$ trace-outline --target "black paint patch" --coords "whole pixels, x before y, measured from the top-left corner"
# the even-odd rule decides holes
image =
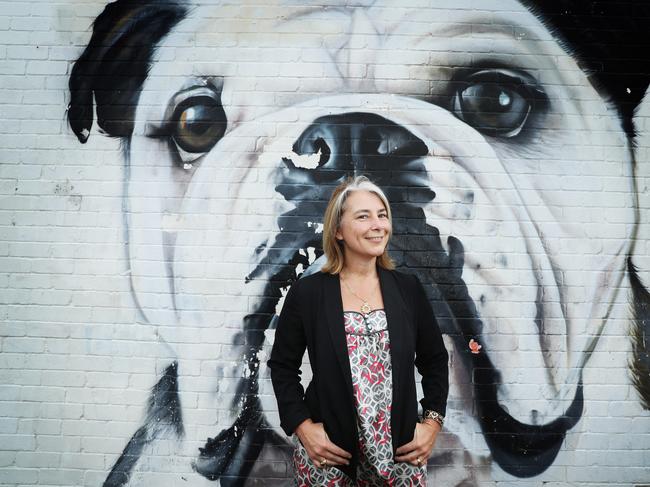
[[[244,485],[265,443],[278,443],[278,438],[264,418],[259,399],[259,373],[260,363],[258,355],[265,341],[264,333],[270,326],[275,315],[275,309],[282,295],[281,288],[286,288],[298,278],[295,270],[300,264],[304,269],[309,266],[308,257],[297,250],[320,246],[320,240],[308,226],[305,220],[286,215],[279,219],[283,229],[269,248],[265,257],[252,273],[246,277],[246,283],[256,279],[267,279],[262,298],[254,312],[244,318],[242,336],[247,351],[243,359],[249,373],[239,384],[231,408],[240,411],[237,418],[232,426],[222,431],[214,438],[208,438],[204,447],[199,449],[199,455],[193,466],[196,472],[210,480],[219,480],[223,487],[236,487]],[[317,251],[316,257],[322,256],[322,251]]]
[[[178,394],[178,364],[174,361],[165,371],[162,377],[152,389],[148,402],[146,417],[143,426],[139,428],[129,441],[104,482],[102,487],[120,487],[128,483],[132,470],[139,459],[145,446],[152,442],[162,431],[171,430],[179,438],[183,436],[184,432],[182,421],[180,402]]]
[[[637,271],[630,258],[628,258],[628,273],[632,289],[633,301],[632,348],[632,358],[629,364],[633,384],[639,395],[641,404],[645,410],[650,410],[650,294],[639,278]]]
[[[650,14],[650,3],[645,0],[631,0],[623,2],[598,2],[567,0],[521,0],[522,4],[530,9],[569,52],[576,58],[580,66],[602,93],[603,98],[614,101],[621,116],[623,127],[629,137],[634,135],[633,117],[635,109],[642,100],[650,82],[650,37],[647,33]]]
[[[186,8],[173,1],[165,0],[136,2],[124,0],[119,0],[108,4],[93,24],[93,33],[88,45],[73,67],[69,81],[71,99],[67,113],[70,126],[82,144],[87,141],[94,117],[93,97],[97,105],[98,125],[111,136],[127,137],[132,134],[135,114],[141,90],[150,68],[151,59],[157,45],[186,14]]]

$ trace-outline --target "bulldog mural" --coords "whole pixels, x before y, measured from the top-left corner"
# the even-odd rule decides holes
[[[629,262],[639,221],[634,169],[633,116],[648,80],[598,76],[594,43],[577,44],[590,27],[576,23],[583,12],[555,13],[533,2],[493,1],[477,10],[476,2],[459,0],[454,7],[392,1],[288,2],[118,2],[110,3],[94,22],[92,37],[70,76],[69,124],[81,142],[87,143],[94,120],[106,134],[121,138],[127,172],[124,199],[133,296],[143,316],[169,348],[172,357],[151,394],[145,419],[107,475],[106,486],[149,484],[149,472],[165,471],[163,446],[181,474],[226,485],[290,483],[290,442],[280,431],[264,363],[284,293],[296,278],[319,269],[321,217],[332,189],[349,175],[366,174],[385,190],[394,207],[394,236],[390,248],[399,268],[412,272],[424,283],[452,354],[449,430],[430,459],[430,470],[453,469],[457,485],[471,485],[489,475],[490,461],[516,478],[536,476],[552,465],[568,433],[582,418],[584,407],[583,371],[612,312],[626,311],[630,297],[624,288],[632,279],[638,331],[643,329],[646,293]],[[643,376],[643,339],[635,363]]]

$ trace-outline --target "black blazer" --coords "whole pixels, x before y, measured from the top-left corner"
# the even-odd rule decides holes
[[[310,417],[315,422],[322,422],[331,441],[352,454],[351,465],[338,467],[356,480],[358,432],[350,366],[347,349],[339,276],[319,272],[295,281],[286,297],[278,322],[274,343],[268,364],[277,401],[282,428],[287,435],[292,435],[299,424]],[[414,369],[414,364],[422,376],[423,397],[420,401],[423,409],[430,409],[445,415],[448,390],[448,356],[434,316],[421,284],[415,276],[378,267],[379,280],[387,318],[392,366],[392,390],[391,427],[393,450],[413,439],[418,413]],[[300,368],[306,347],[314,376],[305,392],[300,383]]]

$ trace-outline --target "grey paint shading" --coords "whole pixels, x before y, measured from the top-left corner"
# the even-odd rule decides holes
[[[140,457],[144,448],[162,433],[168,430],[178,437],[183,436],[183,425],[180,404],[178,394],[178,377],[177,372],[178,366],[175,362],[167,367],[162,377],[152,389],[148,402],[144,425],[140,427],[132,437],[115,463],[103,485],[105,487],[118,487],[127,484],[134,466]]]
[[[426,289],[444,332],[455,341],[463,367],[472,372],[477,418],[495,461],[508,473],[523,478],[540,474],[553,463],[568,430],[575,426],[583,412],[583,385],[581,379],[566,413],[545,426],[520,423],[507,413],[496,398],[501,379],[487,348],[473,355],[466,345],[472,339],[482,343],[483,325],[463,279],[464,248],[461,240],[450,236],[444,249],[438,228],[427,223],[422,206],[435,200],[436,192],[424,183],[428,177],[420,160],[427,152],[427,146],[407,129],[373,113],[353,112],[316,119],[295,142],[292,148],[297,155],[321,154],[315,169],[299,168],[289,157],[278,161],[285,177],[274,189],[296,208],[278,217],[280,232],[271,243],[265,258],[246,279],[268,278],[263,300],[256,310],[245,318],[240,338],[246,345],[246,363],[249,373],[241,382],[231,409],[241,411],[232,426],[207,439],[192,466],[198,473],[225,486],[243,485],[266,442],[277,446],[283,441],[267,424],[259,400],[259,354],[281,296],[281,291],[299,277],[295,272],[297,264],[310,265],[301,249],[320,247],[320,237],[310,224],[322,216],[332,188],[349,176],[364,173],[383,188],[394,207],[394,237],[390,248],[399,268],[417,274]],[[95,22],[89,44],[74,66],[69,81],[71,99],[67,119],[80,142],[86,142],[93,123],[96,104],[98,126],[108,134],[128,141],[132,134],[136,107],[157,45],[189,12],[183,3],[170,1],[131,2],[122,0],[109,4]],[[649,17],[648,6],[630,1],[630,17],[609,15],[612,6],[590,2],[525,2],[528,6],[593,71],[592,78],[603,93],[614,101],[627,136],[633,137],[632,114],[648,84],[650,69],[647,34],[637,22],[621,25],[639,11]],[[134,434],[104,482],[105,487],[125,486],[145,447],[164,431],[183,437],[183,424],[178,393],[177,363],[170,365],[152,390],[144,423]],[[650,339],[649,296],[630,261],[628,265],[634,300],[633,345],[634,358],[630,364],[633,380],[645,408],[650,407]],[[207,112],[206,120],[218,119],[224,109],[215,102]],[[472,119],[476,126],[497,135],[499,127],[480,127],[481,119]],[[547,100],[533,94],[534,101],[541,105]],[[225,130],[225,118],[217,130]],[[197,131],[210,128],[199,124]]]
[[[632,357],[629,365],[632,377],[632,381],[640,397],[641,403],[646,410],[650,410],[650,294],[647,289],[641,282],[638,276],[637,271],[632,263],[631,259],[628,259],[628,268],[633,296],[633,320],[631,333],[632,337]]]

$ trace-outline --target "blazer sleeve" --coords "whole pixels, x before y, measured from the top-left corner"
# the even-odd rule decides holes
[[[290,436],[300,424],[311,416],[308,408],[304,400],[304,390],[300,382],[301,370],[300,369],[306,346],[306,339],[300,311],[300,301],[298,297],[298,280],[292,286],[286,296],[279,318],[274,341],[268,366],[271,372],[271,379],[278,406],[281,425],[286,434]]]
[[[448,354],[439,328],[433,312],[422,285],[417,277],[413,275],[415,282],[415,312],[417,327],[416,356],[415,364],[422,377],[422,387],[424,396],[420,402],[424,410],[432,410],[446,416],[446,408],[449,385]]]

